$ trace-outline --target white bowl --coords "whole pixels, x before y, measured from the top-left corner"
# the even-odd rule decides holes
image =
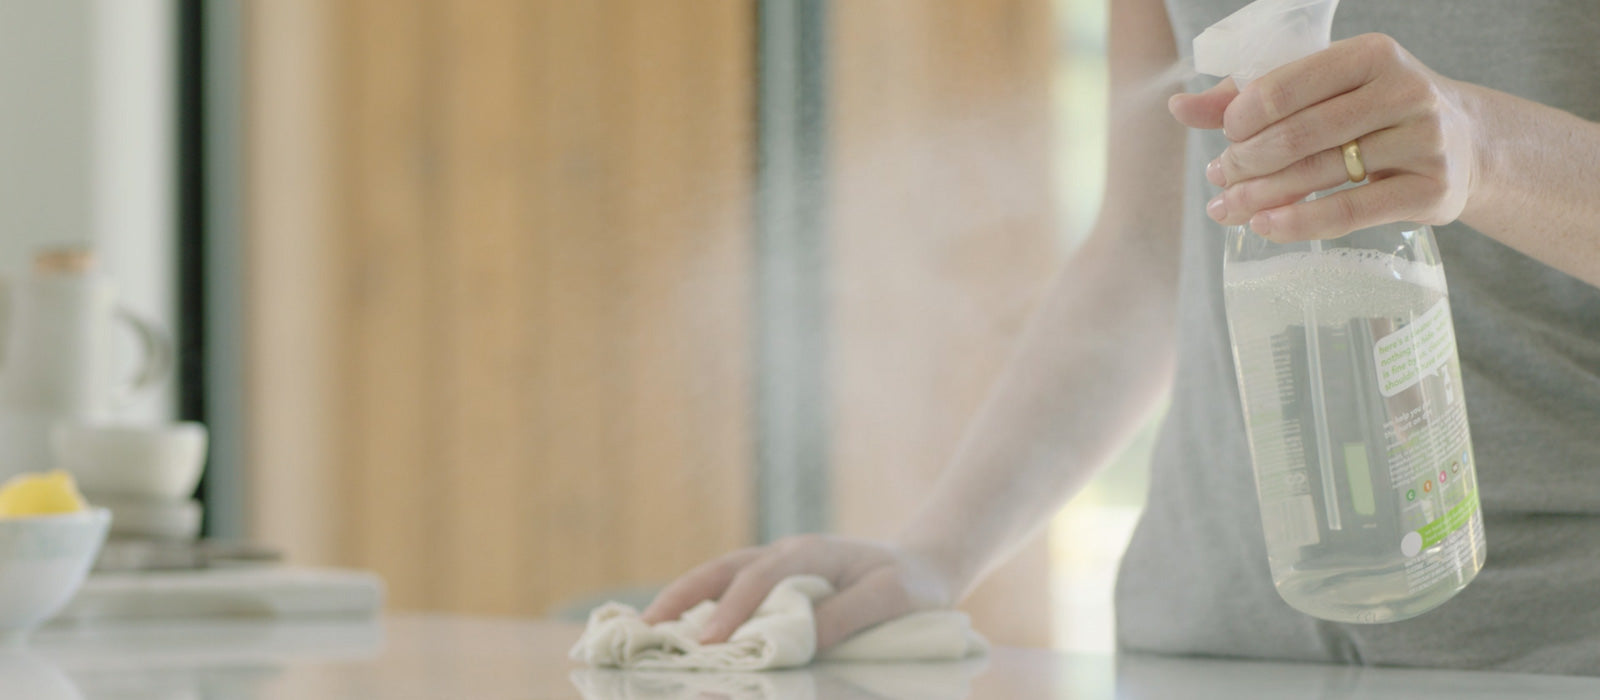
[[[193,499],[174,500],[107,494],[85,489],[84,496],[91,503],[109,510],[114,515],[110,531],[110,538],[130,538],[175,541],[187,541],[197,539],[202,528],[203,510],[199,502]]]
[[[56,465],[72,473],[84,491],[177,500],[190,498],[203,474],[208,437],[205,425],[189,422],[154,426],[106,425],[83,423],[59,423],[51,430],[51,446]]]
[[[82,513],[16,518],[0,518],[0,647],[20,645],[30,632],[59,611],[81,587],[106,537],[111,518],[110,512],[103,508],[93,508]]]

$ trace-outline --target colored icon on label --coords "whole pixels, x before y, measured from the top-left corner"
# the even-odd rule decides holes
[[[1461,464],[1460,462],[1453,462],[1450,468],[1450,472],[1453,474],[1459,472]]]
[[[1470,463],[1470,459],[1469,452],[1463,451],[1461,458],[1461,463]]]
[[[1431,492],[1434,483],[1430,480],[1425,482],[1423,488],[1424,492]]]
[[[1414,501],[1416,497],[1416,493],[1415,489],[1409,489],[1406,493],[1406,500],[1409,502]]]
[[[1448,476],[1446,471],[1441,470],[1439,474],[1439,482],[1441,485],[1446,482]]]

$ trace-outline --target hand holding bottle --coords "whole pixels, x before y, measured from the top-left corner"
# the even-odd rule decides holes
[[[1461,96],[1462,85],[1434,73],[1387,35],[1368,34],[1339,42],[1252,81],[1240,92],[1229,79],[1202,93],[1176,95],[1168,105],[1175,117],[1189,128],[1221,129],[1233,144],[1206,167],[1206,178],[1224,190],[1206,206],[1209,216],[1225,225],[1249,224],[1255,232],[1277,242],[1335,238],[1363,228],[1404,220],[1438,226],[1458,219],[1469,201],[1481,165],[1475,123]],[[1310,201],[1302,201],[1311,193],[1336,187],[1349,179],[1340,146],[1356,141],[1368,176],[1367,184]]]

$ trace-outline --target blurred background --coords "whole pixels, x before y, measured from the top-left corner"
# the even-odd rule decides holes
[[[1105,154],[1105,0],[96,0],[0,0],[0,89],[18,97],[0,120],[0,268],[15,275],[41,246],[92,244],[128,304],[170,328],[180,352],[176,380],[130,412],[205,421],[213,434],[209,467],[200,489],[208,534],[280,547],[294,563],[371,569],[384,577],[391,609],[570,618],[603,598],[640,599],[694,564],[731,549],[809,530],[890,535],[942,469],[1041,292],[1095,217]],[[1113,571],[1142,503],[1150,431],[965,605],[995,641],[1083,650],[1110,649]]]

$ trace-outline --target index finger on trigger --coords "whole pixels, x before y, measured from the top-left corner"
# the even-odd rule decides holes
[[[1238,93],[1231,79],[1224,79],[1216,85],[1200,93],[1180,93],[1172,96],[1168,103],[1169,110],[1180,123],[1189,128],[1202,129],[1218,129],[1222,127],[1224,111]]]

